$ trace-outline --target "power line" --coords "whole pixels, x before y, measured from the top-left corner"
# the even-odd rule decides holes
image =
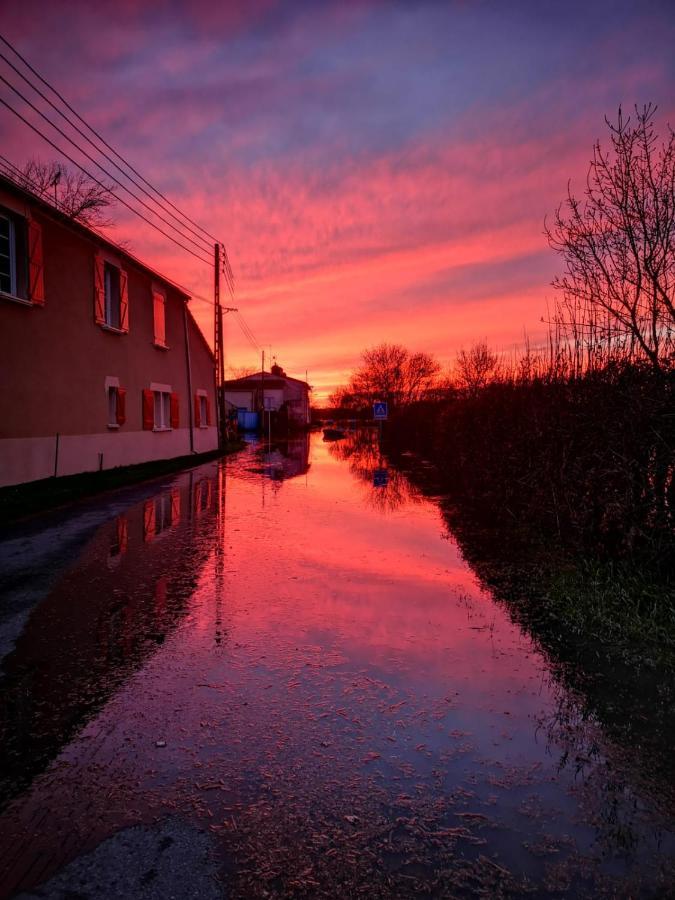
[[[209,266],[213,264],[212,260],[204,258],[177,240],[145,216],[107,186],[55,143],[36,126],[27,119],[2,97],[0,97],[0,102],[65,158],[78,168],[89,178],[117,199],[120,203],[164,236],[193,256]]]
[[[85,150],[36,106],[19,90],[7,80],[4,76],[0,75],[0,81],[5,84],[46,122],[108,177],[131,196],[153,215],[154,215],[176,232],[180,237],[197,247],[200,251],[205,252],[205,248],[183,233],[167,219],[150,207],[147,203],[107,170],[107,169]],[[119,196],[112,190],[108,189],[111,194],[120,200]],[[106,190],[108,186],[102,185]]]
[[[1,33],[0,40],[46,88],[53,93],[70,112],[106,147],[132,172],[136,174],[151,190],[182,217],[182,221],[154,197],[134,178],[103,150],[20,70],[5,55],[0,53],[0,58],[92,147],[97,154],[101,154],[120,174],[142,192],[152,203],[178,223],[179,228],[151,207],[85,150],[17,89],[10,81],[0,75],[2,81],[56,131],[123,190],[176,233],[181,239],[190,243],[201,252],[210,252],[212,247],[205,238],[211,239],[221,246],[222,271],[230,294],[234,297],[234,275],[225,246],[209,232],[193,220],[152,184],[93,128],[72,106],[58,90],[46,80]],[[6,106],[56,149],[114,197],[183,249],[190,250],[133,208],[115,193],[93,176],[25,119],[9,104],[3,101]],[[197,243],[180,229],[190,232],[202,243]],[[184,222],[195,225],[196,231]]]
[[[20,184],[23,183],[30,185],[36,194],[44,194],[45,190],[10,161],[4,155],[0,154],[0,167],[4,168],[11,179]],[[213,308],[215,301],[197,293],[192,289],[183,285],[167,276],[163,276],[177,288],[185,294],[189,296],[191,300],[196,300],[204,303]],[[86,226],[105,239],[109,241],[109,238],[91,225]],[[124,250],[127,255],[131,255],[128,250]],[[49,198],[50,206],[52,203],[51,198]],[[58,209],[58,203],[54,206]]]
[[[262,349],[254,334],[239,311],[236,315],[237,322],[245,337],[246,337],[253,348],[260,352]]]
[[[34,91],[86,141],[112,165],[126,178],[156,205],[178,223],[180,227],[193,234],[206,246],[201,248],[211,250],[211,243],[204,237],[188,225],[184,224],[176,215],[166,208],[158,201],[137,181],[120,167],[110,155],[98,147],[85,132],[64,113],[9,60],[4,54],[0,53],[0,58]],[[100,169],[108,174],[105,169],[96,162]]]
[[[0,41],[16,55],[32,74],[53,93],[76,118],[109,150],[131,171],[137,176],[155,193],[185,219],[197,228],[214,243],[219,242],[217,238],[193,220],[181,210],[159,190],[155,187],[116,150],[103,138],[101,134],[88,123],[70,104],[57,89],[46,80],[1,33]]]

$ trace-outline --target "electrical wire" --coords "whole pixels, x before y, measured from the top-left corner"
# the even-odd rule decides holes
[[[239,311],[234,315],[242,332],[254,349],[258,352],[262,352],[262,349],[254,334]]]
[[[45,194],[46,190],[42,188],[33,180],[24,173],[8,159],[4,155],[0,154],[0,167],[4,168],[8,177],[20,185],[25,184],[29,185],[36,195]],[[192,289],[185,286],[165,276],[165,279],[172,284],[191,299],[201,302],[211,307],[215,306],[215,301],[197,293]],[[90,225],[86,226],[106,240],[110,239],[98,230]],[[131,255],[128,250],[123,250],[127,255]],[[50,206],[53,201],[49,198]],[[58,210],[58,204],[53,204],[55,205]]]
[[[185,219],[197,228],[214,243],[220,242],[217,238],[193,220],[147,180],[143,175],[103,138],[101,134],[88,123],[70,104],[57,89],[46,80],[1,33],[0,40],[26,67],[37,79],[49,89],[80,122],[131,171],[138,177],[155,193]]]
[[[149,191],[121,168],[109,154],[99,148],[84,131],[65,114],[8,59],[4,54],[0,53],[0,58],[34,91],[86,141],[114,167],[157,206],[177,222],[179,226],[197,237],[202,243],[201,249],[212,251],[212,244],[191,227],[185,224],[173,213],[156,200]],[[103,171],[110,177],[112,177],[100,164],[92,160]],[[187,240],[192,240],[186,235]],[[133,192],[129,192],[134,196]]]
[[[212,266],[212,260],[204,258],[177,240],[141,213],[101,181],[55,143],[36,126],[27,119],[2,97],[0,97],[0,102],[18,118],[28,126],[59,153],[84,173],[89,178],[113,196],[124,206],[164,236],[193,256],[208,265]]]
[[[64,138],[79,152],[95,165],[109,178],[123,190],[131,196],[153,215],[154,215],[172,229],[183,239],[194,245],[200,252],[208,252],[205,248],[188,236],[183,234],[177,227],[150,206],[141,198],[125,185],[84,149],[37,107],[19,90],[7,80],[4,76],[0,75],[0,81],[7,85],[19,98],[38,114],[41,118]],[[119,195],[103,184],[111,194],[119,199]]]
[[[49,89],[80,122],[131,171],[159,197],[182,217],[182,221],[154,197],[134,178],[126,172],[24,74],[1,52],[0,58],[98,153],[102,155],[119,173],[143,193],[154,204],[178,223],[179,229],[145,202],[78,144],[27,98],[10,82],[0,75],[0,79],[46,122],[108,177],[144,207],[174,231],[183,240],[187,241],[202,252],[210,252],[211,246],[205,238],[209,238],[220,245],[222,250],[222,271],[230,295],[234,297],[234,276],[225,245],[193,220],[150,182],[94,129],[72,106],[21,54],[1,33],[0,40],[45,87]],[[18,113],[11,105],[3,101],[6,106],[56,149],[114,197],[179,246],[190,252],[187,248],[126,203],[113,191],[94,177]],[[180,229],[190,232],[203,243],[198,244]],[[195,225],[196,231],[184,222]]]

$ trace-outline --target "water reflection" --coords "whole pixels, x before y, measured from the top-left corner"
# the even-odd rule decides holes
[[[238,467],[233,472],[235,477],[245,474],[252,475],[259,475],[278,483],[307,474],[310,467],[310,436],[307,432],[286,440],[276,439],[272,441],[260,441],[253,445],[250,461],[242,472]]]
[[[190,474],[178,479],[175,486],[131,507],[99,529],[73,567],[66,571],[31,615],[12,652],[3,661],[0,682],[0,745],[3,751],[0,772],[0,808],[55,756],[88,717],[95,713],[128,675],[139,667],[176,626],[184,614],[203,565],[216,541],[215,478]]]
[[[420,502],[422,496],[400,470],[389,466],[382,452],[379,431],[368,426],[348,432],[344,439],[328,445],[330,454],[337,459],[348,462],[350,473],[365,486],[364,496],[368,504],[384,513],[393,512],[405,504]]]
[[[533,642],[480,585],[445,527],[440,509],[382,456],[371,431],[330,444],[308,442],[282,449],[256,445],[237,458],[195,470],[104,525],[31,619],[9,664],[11,709],[28,696],[30,715],[7,717],[10,744],[41,755],[40,765],[14,760],[14,782],[24,788],[0,815],[0,873],[7,893],[32,886],[123,825],[179,814],[209,830],[228,862],[227,887],[231,897],[550,896],[654,895],[667,884],[673,847],[669,814],[585,707],[582,697],[560,682]],[[265,464],[270,457],[307,481],[278,481]]]

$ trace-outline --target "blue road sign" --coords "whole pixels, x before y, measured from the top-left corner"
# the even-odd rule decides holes
[[[387,469],[375,469],[373,476],[373,484],[375,488],[385,487],[388,485],[389,477]]]
[[[376,420],[382,420],[388,418],[388,405],[386,401],[380,401],[373,404],[373,418]]]

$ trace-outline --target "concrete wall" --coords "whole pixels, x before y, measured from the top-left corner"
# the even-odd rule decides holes
[[[98,244],[96,237],[54,219],[38,205],[30,210],[33,218],[42,226],[45,296],[44,307],[13,301],[0,293],[0,486],[48,477],[55,473],[57,433],[59,437],[57,474],[62,475],[182,455],[190,453],[190,420],[194,393],[206,390],[214,419],[211,427],[194,429],[194,450],[199,453],[217,447],[216,410],[212,360],[207,345],[190,315],[187,322],[192,369],[192,396],[188,389],[183,295],[130,259]],[[128,273],[129,331],[123,334],[108,330],[94,322],[94,260],[98,249]],[[153,383],[167,385],[179,395],[179,428],[164,432],[143,431],[141,392]],[[166,350],[154,346],[152,285],[161,287],[166,293]],[[126,422],[118,428],[109,428],[106,384],[111,381],[126,389]],[[0,205],[19,211],[16,197],[0,187]]]

